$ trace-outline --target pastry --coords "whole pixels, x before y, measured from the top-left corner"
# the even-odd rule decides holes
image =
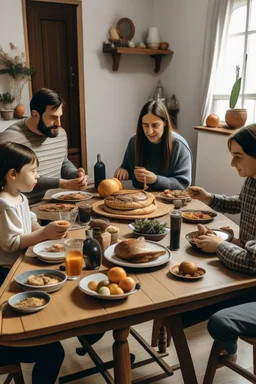
[[[57,244],[53,244],[45,249],[47,250],[45,251],[50,252],[60,252],[64,251],[64,244],[60,243],[55,243]]]
[[[155,211],[157,208],[155,201],[153,201],[155,202],[146,207],[139,208],[126,210],[122,209],[121,210],[112,208],[109,207],[104,204],[104,207],[103,207],[105,211],[113,214],[124,215],[128,215],[132,216],[139,215],[146,215],[151,213]]]

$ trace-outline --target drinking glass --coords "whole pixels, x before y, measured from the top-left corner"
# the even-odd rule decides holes
[[[81,239],[68,239],[64,241],[65,253],[66,274],[68,279],[69,280],[78,280],[81,274],[83,262],[83,240]]]
[[[173,210],[175,211],[170,211],[170,248],[171,250],[175,250],[179,249],[180,245],[180,237],[182,218],[182,212],[178,210]]]
[[[60,219],[66,221],[70,222],[70,227],[71,229],[74,225],[78,215],[78,209],[73,209],[75,210],[69,211],[59,212]]]
[[[91,204],[83,202],[81,202],[77,204],[78,210],[78,220],[80,224],[85,225],[89,224],[89,223],[91,220],[92,213],[92,209]]]

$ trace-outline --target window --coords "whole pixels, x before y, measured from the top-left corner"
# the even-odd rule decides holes
[[[220,55],[220,59],[218,65],[211,110],[220,116],[221,120],[225,120],[225,113],[229,106],[229,98],[231,90],[236,78],[236,66],[240,67],[240,77],[242,77],[242,84],[239,99],[236,108],[247,108],[247,124],[256,123],[256,0],[236,0],[233,9],[229,27],[227,40],[223,51]]]

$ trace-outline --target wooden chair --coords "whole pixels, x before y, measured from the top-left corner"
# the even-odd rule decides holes
[[[8,365],[0,367],[0,375],[8,374],[8,375],[3,384],[9,384],[12,380],[13,379],[15,384],[25,384],[21,368],[20,364],[10,364],[12,365]]]
[[[220,355],[221,351],[223,348],[215,341],[213,344],[208,362],[204,379],[203,384],[212,384],[215,375],[216,369],[217,369],[224,365],[225,366],[236,372],[240,375],[245,378],[252,383],[256,384],[256,337],[240,336],[240,340],[241,339],[253,346],[253,373],[248,371],[237,363],[227,360],[226,355]]]

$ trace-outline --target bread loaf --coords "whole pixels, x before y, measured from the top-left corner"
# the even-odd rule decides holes
[[[165,254],[165,250],[152,250],[150,247],[150,243],[146,243],[144,238],[142,237],[136,239],[130,239],[124,240],[117,244],[114,250],[115,255],[120,258],[128,261],[134,263],[141,263],[146,262],[157,259],[159,257]]]
[[[121,210],[130,210],[134,209],[147,207],[151,205],[155,201],[155,197],[152,193],[148,193],[144,191],[139,190],[135,191],[129,190],[124,190],[112,194],[104,199],[105,206],[116,209]]]

